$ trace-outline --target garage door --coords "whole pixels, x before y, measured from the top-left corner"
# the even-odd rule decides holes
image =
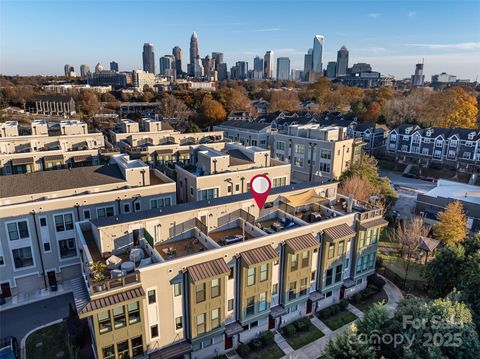
[[[25,292],[30,292],[44,287],[44,284],[42,278],[36,274],[35,275],[24,277],[19,278],[15,278],[18,293]]]
[[[69,280],[75,278],[77,278],[81,276],[81,271],[80,264],[75,264],[75,265],[64,267],[61,270],[61,277],[63,281]]]

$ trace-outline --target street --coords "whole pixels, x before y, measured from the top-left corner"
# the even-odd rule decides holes
[[[48,323],[68,316],[70,302],[73,306],[73,297],[71,292],[63,295],[57,296],[52,298],[0,312],[0,337],[11,336],[16,337],[19,342],[28,332],[37,327]]]
[[[436,186],[436,184],[431,182],[421,180],[412,178],[402,177],[402,174],[399,172],[390,171],[386,170],[380,170],[380,175],[383,177],[388,177],[392,184],[401,186],[402,187],[407,187],[421,191],[423,193],[428,191]]]

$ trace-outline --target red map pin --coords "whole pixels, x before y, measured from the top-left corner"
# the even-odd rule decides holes
[[[268,176],[260,174],[253,177],[250,183],[250,190],[259,209],[262,209],[270,192],[271,188],[271,182]]]

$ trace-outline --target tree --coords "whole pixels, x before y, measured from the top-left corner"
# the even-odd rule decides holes
[[[222,103],[225,108],[227,112],[236,111],[245,111],[250,109],[251,105],[250,101],[247,95],[245,88],[241,87],[237,88],[229,88],[227,87],[217,92],[218,99]]]
[[[463,210],[463,207],[460,201],[453,201],[447,205],[444,211],[440,212],[437,216],[438,223],[433,227],[435,237],[446,244],[451,243],[457,243],[465,239],[467,235],[467,219]]]
[[[349,328],[328,343],[325,352],[324,357],[328,359],[371,359],[375,358],[375,353],[368,343],[362,339],[355,324],[352,324]]]
[[[480,253],[477,252],[467,257],[467,260],[464,267],[464,271],[459,281],[459,288],[461,292],[462,297],[469,305],[472,310],[472,315],[477,327],[477,331],[480,331],[480,297],[479,293],[480,283]]]
[[[422,238],[428,236],[431,228],[425,224],[423,218],[418,216],[414,216],[406,220],[400,222],[397,227],[394,238],[400,246],[400,253],[403,260],[402,262],[405,274],[404,277],[404,286],[406,283],[411,263],[415,256]]]
[[[430,95],[430,94],[422,89],[414,89],[409,93],[395,97],[385,103],[382,111],[384,116],[385,116],[387,125],[392,128],[404,123],[415,123],[421,116],[424,111],[423,109]]]
[[[92,116],[98,112],[100,108],[100,103],[96,94],[92,91],[87,89],[81,92],[78,97],[77,103],[79,111],[90,118]]]
[[[300,102],[298,96],[295,92],[291,91],[283,91],[276,90],[278,91],[273,91],[270,97],[270,104],[269,108],[270,112],[281,111],[281,110],[288,111],[292,111],[300,109]]]
[[[444,296],[453,290],[458,284],[465,267],[465,251],[463,247],[459,245],[448,245],[438,251],[434,258],[425,266],[423,275],[429,287],[436,296]]]
[[[372,195],[379,195],[377,188],[373,187],[368,180],[358,175],[353,175],[353,176],[344,180],[340,185],[339,192],[345,195],[352,195],[356,199],[364,201],[369,201]]]
[[[362,119],[367,122],[376,122],[381,114],[381,108],[380,104],[376,101],[372,101],[368,106],[366,112],[362,114]]]
[[[173,95],[166,93],[159,102],[159,110],[163,117],[167,118],[171,118],[184,119],[188,118],[189,111],[188,108],[182,100],[177,98]]]
[[[201,130],[199,126],[193,122],[189,122],[189,123],[186,128],[185,133],[197,133],[201,132]]]
[[[378,302],[368,307],[364,314],[364,318],[358,323],[358,331],[367,335],[377,332],[385,332],[389,321],[389,313],[387,308],[383,302]]]
[[[226,112],[221,103],[215,100],[206,98],[203,102],[200,108],[201,117],[205,124],[209,126],[219,123],[224,120],[225,120],[226,116]]]

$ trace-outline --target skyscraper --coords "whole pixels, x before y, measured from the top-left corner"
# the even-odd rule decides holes
[[[210,79],[215,76],[214,60],[208,54],[203,60],[202,58],[202,63],[204,71],[204,76]]]
[[[264,58],[264,78],[266,79],[270,79],[270,80],[274,79],[275,74],[274,69],[274,52],[270,50],[265,53]]]
[[[218,65],[218,73],[217,75],[218,81],[223,81],[228,79],[228,68],[226,63],[222,63]]]
[[[412,86],[423,86],[424,84],[424,80],[423,69],[424,65],[423,62],[421,63],[416,64],[415,73],[415,74],[411,76],[411,80]]]
[[[343,46],[338,50],[337,54],[336,75],[336,77],[346,76],[347,74],[348,66],[349,52],[345,46]]]
[[[81,77],[85,77],[90,73],[90,69],[88,65],[84,64],[83,63],[80,67],[80,69]]]
[[[336,77],[336,67],[337,63],[333,61],[334,62],[329,62],[327,63],[326,76],[331,79]]]
[[[143,70],[147,72],[155,74],[155,62],[154,49],[153,44],[149,43],[145,43],[143,47]]]
[[[303,72],[304,80],[307,81],[308,81],[310,77],[310,73],[313,67],[313,57],[312,52],[313,54],[313,50],[311,47],[306,55],[305,53],[304,60],[304,68]]]
[[[64,73],[66,77],[71,77],[74,72],[74,67],[69,64],[66,64],[64,67]]]
[[[190,64],[189,74],[193,76],[194,76],[195,70],[195,65],[196,61],[195,60],[200,58],[199,46],[198,39],[196,32],[193,32],[193,33],[190,40]]]
[[[159,74],[163,76],[171,77],[175,77],[176,73],[175,72],[175,57],[172,55],[165,55],[161,57],[160,56],[159,65]]]
[[[324,36],[320,35],[315,35],[313,43],[314,43],[313,48],[313,69],[317,74],[321,74],[323,69],[322,66],[323,49],[324,45]]]
[[[110,70],[113,71],[118,72],[119,70],[119,66],[117,62],[113,61],[111,62],[110,63]]]
[[[264,64],[263,59],[258,56],[257,55],[254,59],[253,78],[253,79],[257,80],[261,80],[263,77],[263,72]]]
[[[212,59],[214,60],[215,64],[215,70],[218,71],[219,69],[219,65],[223,63],[224,63],[224,54],[220,52],[212,52]]]
[[[243,61],[239,61],[236,63],[237,71],[237,75],[236,79],[240,80],[244,80],[247,79],[248,71],[248,62]]]
[[[277,80],[289,80],[290,72],[290,59],[287,57],[279,57],[277,60],[277,77],[276,75]]]
[[[175,65],[176,75],[177,77],[182,75],[183,74],[182,65],[182,50],[180,47],[176,46],[172,49],[172,55],[174,56],[175,60]]]

